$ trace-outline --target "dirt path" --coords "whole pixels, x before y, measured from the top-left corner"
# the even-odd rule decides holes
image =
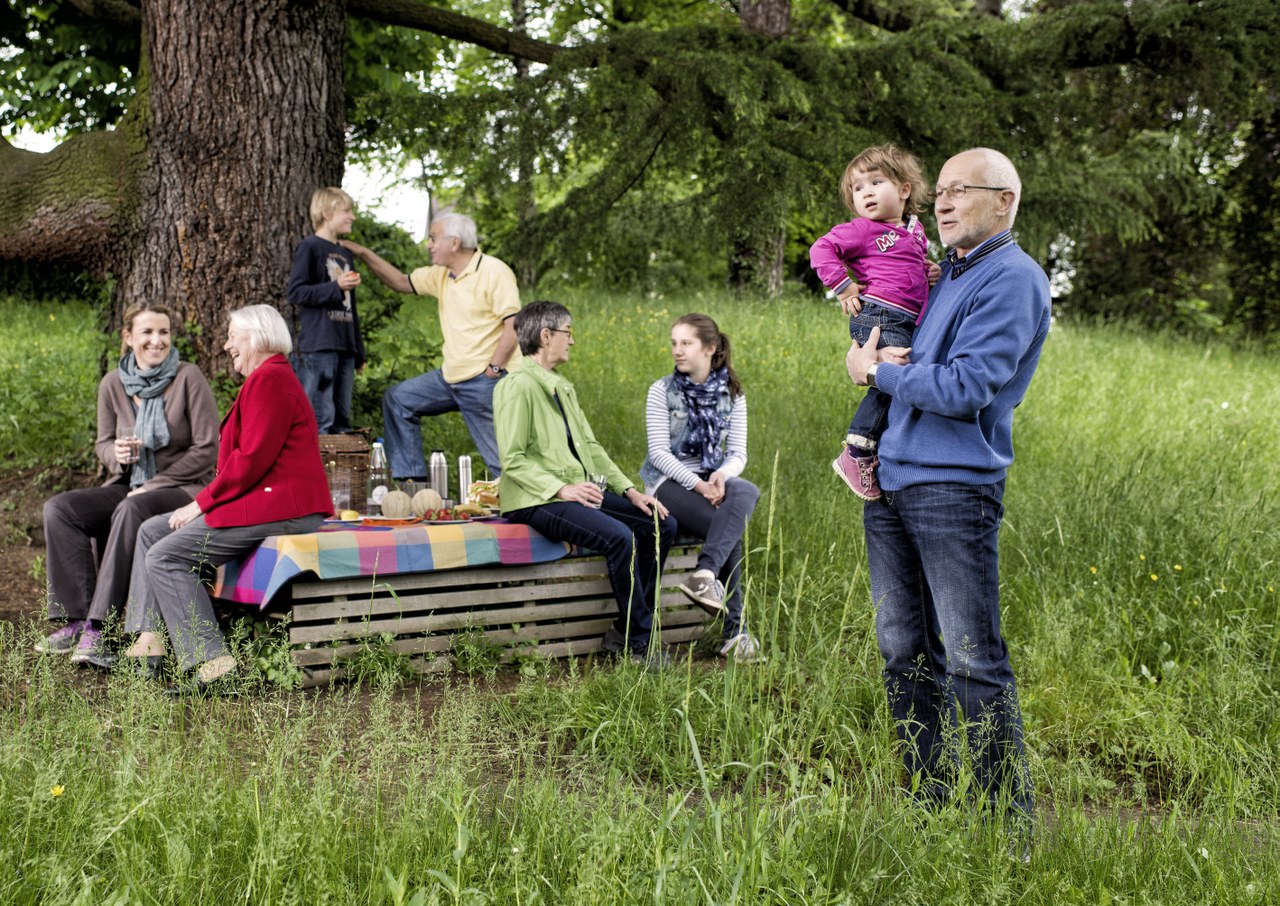
[[[43,618],[45,581],[42,563],[45,552],[42,513],[45,500],[62,490],[93,485],[93,476],[72,473],[64,469],[51,468],[6,471],[0,474],[0,619],[15,622],[26,616]]]

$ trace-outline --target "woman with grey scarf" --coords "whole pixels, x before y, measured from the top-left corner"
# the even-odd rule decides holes
[[[169,310],[161,304],[134,303],[124,312],[121,363],[101,380],[98,393],[96,454],[108,478],[102,486],[67,491],[49,499],[44,508],[49,618],[64,624],[35,645],[38,652],[49,654],[70,654],[73,662],[108,668],[115,659],[103,631],[109,620],[121,611],[126,601],[138,527],[149,517],[186,506],[212,478],[217,456],[219,426],[216,405],[208,382],[195,365],[181,362],[172,344]]]

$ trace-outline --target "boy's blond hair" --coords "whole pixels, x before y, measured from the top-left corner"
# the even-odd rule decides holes
[[[867,172],[878,171],[896,185],[910,185],[911,192],[904,205],[904,213],[918,215],[923,211],[921,200],[927,191],[919,162],[915,156],[900,149],[894,144],[868,147],[850,161],[841,179],[840,186],[842,198],[849,210],[856,213],[853,174],[857,171]]]
[[[319,229],[326,220],[337,210],[346,208],[354,210],[353,198],[340,188],[334,187],[325,187],[316,190],[313,194],[310,205],[310,213],[313,229]]]

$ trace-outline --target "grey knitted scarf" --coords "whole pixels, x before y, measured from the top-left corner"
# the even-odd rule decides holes
[[[155,475],[157,471],[155,453],[169,444],[170,436],[166,419],[163,393],[176,375],[179,365],[177,348],[171,348],[165,360],[156,368],[146,371],[139,370],[133,351],[129,351],[122,357],[118,368],[121,381],[127,394],[142,400],[137,412],[135,432],[142,442],[138,460],[131,468],[130,487],[137,488]]]

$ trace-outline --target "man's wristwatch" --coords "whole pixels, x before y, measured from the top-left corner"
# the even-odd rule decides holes
[[[507,368],[491,363],[487,367],[500,377],[508,374]]]
[[[871,388],[876,388],[876,375],[879,362],[873,363],[868,367],[866,374],[867,386]]]

